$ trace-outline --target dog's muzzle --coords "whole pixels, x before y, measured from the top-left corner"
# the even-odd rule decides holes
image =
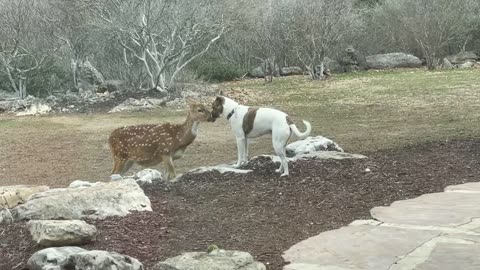
[[[218,117],[219,116],[214,116],[212,113],[207,120],[209,122],[215,122]]]

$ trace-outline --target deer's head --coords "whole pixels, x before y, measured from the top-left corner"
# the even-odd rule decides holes
[[[189,114],[192,121],[197,122],[212,122],[212,117],[211,113],[207,108],[205,105],[198,103],[192,103],[190,104],[189,105]]]

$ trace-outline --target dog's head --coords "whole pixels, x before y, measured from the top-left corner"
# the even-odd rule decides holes
[[[225,98],[221,96],[217,96],[215,100],[212,104],[211,118],[211,122],[213,122],[222,115],[224,109],[225,99]]]

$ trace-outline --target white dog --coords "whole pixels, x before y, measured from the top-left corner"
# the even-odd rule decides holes
[[[311,130],[311,126],[309,122],[303,121],[306,127],[306,131],[302,133],[298,130],[296,126],[291,120],[288,115],[281,111],[269,108],[257,108],[241,105],[229,98],[222,96],[218,96],[212,105],[212,121],[221,116],[225,117],[230,123],[237,141],[238,161],[234,166],[239,167],[246,163],[248,158],[248,146],[247,139],[252,138],[256,138],[266,134],[272,134],[272,142],[275,152],[281,160],[280,168],[275,171],[281,173],[283,177],[289,175],[288,164],[288,160],[286,156],[286,145],[290,137],[292,132],[298,137],[302,139],[310,135]]]

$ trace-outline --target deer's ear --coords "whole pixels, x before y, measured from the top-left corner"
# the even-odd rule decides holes
[[[190,97],[186,97],[185,100],[186,104],[189,106],[190,106],[196,103],[194,99]]]

